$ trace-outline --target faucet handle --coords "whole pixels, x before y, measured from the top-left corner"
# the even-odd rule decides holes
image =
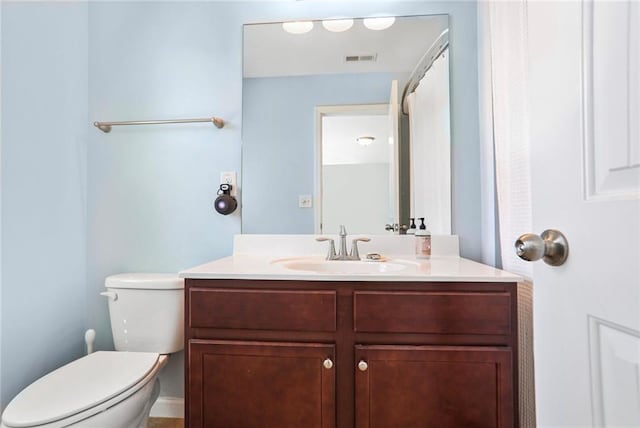
[[[361,238],[356,238],[352,240],[352,244],[351,251],[349,257],[350,259],[355,260],[360,260],[359,252],[357,243],[359,242],[357,241],[365,242],[369,242],[371,238],[365,237],[359,237]]]
[[[340,237],[346,237],[347,235],[346,229],[344,225],[340,225],[340,229],[339,234]]]
[[[321,242],[328,241],[330,242],[329,247],[328,254],[327,252],[326,260],[334,260],[338,257],[337,256],[335,248],[335,244],[334,239],[326,237],[318,237],[317,236],[316,241]]]

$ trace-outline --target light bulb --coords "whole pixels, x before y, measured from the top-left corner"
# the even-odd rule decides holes
[[[361,136],[360,138],[359,136],[356,140],[357,143],[363,146],[368,146],[374,142],[375,138],[376,137],[370,136]]]
[[[392,26],[395,21],[395,17],[374,17],[370,18],[364,18],[363,23],[365,27],[371,30],[377,31],[384,30]]]
[[[333,19],[329,20],[322,20],[322,24],[325,29],[332,32],[343,32],[348,30],[352,27],[354,23],[354,19]]]
[[[314,25],[312,21],[298,21],[294,22],[285,22],[281,25],[285,31],[292,34],[303,34],[308,32],[312,30]]]

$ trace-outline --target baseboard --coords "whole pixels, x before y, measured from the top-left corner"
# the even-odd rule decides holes
[[[166,397],[160,396],[156,401],[152,407],[150,411],[150,416],[153,417],[180,418],[184,418],[184,399],[176,397]]]

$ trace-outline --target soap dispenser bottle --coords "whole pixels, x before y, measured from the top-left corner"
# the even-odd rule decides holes
[[[408,231],[407,229],[407,234],[411,235],[415,235],[416,231],[416,229],[415,218],[410,218],[410,225]]]
[[[416,258],[423,259],[429,259],[431,255],[431,235],[429,231],[428,231],[424,222],[424,218],[418,218],[421,223],[419,227],[415,233],[415,248]]]

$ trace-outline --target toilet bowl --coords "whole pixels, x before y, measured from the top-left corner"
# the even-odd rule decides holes
[[[158,374],[168,361],[168,354],[182,349],[183,280],[172,274],[124,274],[108,277],[106,281],[107,292],[101,294],[109,298],[109,309],[116,351],[98,351],[74,361],[37,380],[20,392],[9,404],[3,413],[0,428],[26,428],[30,427],[47,428],[71,427],[84,428],[146,428],[151,407],[159,395]]]

